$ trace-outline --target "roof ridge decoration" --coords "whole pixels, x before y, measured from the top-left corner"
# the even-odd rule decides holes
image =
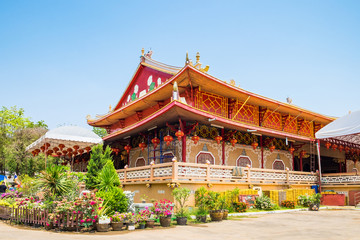
[[[205,68],[202,68],[202,63],[200,61],[200,54],[201,53],[197,52],[196,57],[196,61],[195,65],[193,64],[191,59],[189,59],[188,54],[188,52],[186,52],[186,56],[185,65],[189,65],[201,71],[202,72],[207,73],[209,69],[209,65],[206,65]]]

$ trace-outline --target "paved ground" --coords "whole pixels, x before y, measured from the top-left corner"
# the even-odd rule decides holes
[[[189,226],[179,226],[163,229],[129,231],[105,233],[91,233],[85,234],[73,233],[75,234],[49,232],[42,230],[37,230],[14,227],[0,221],[0,240],[77,240],[84,239],[89,240],[128,239],[133,240],[168,239],[174,240],[181,239],[200,240],[204,239],[209,240],[214,239],[218,240],[225,239],[274,239],[278,240],[283,239],[300,239],[304,240],[311,239],[360,239],[360,211],[348,210],[322,210],[318,212],[311,212],[305,211],[288,213],[263,215],[254,217],[248,217],[235,220],[229,220],[217,223],[198,224]]]

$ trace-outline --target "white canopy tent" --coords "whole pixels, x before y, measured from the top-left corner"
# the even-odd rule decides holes
[[[85,151],[89,151],[90,147],[97,144],[101,144],[103,142],[101,138],[89,129],[84,128],[76,126],[64,126],[54,129],[50,130],[37,140],[31,144],[26,148],[26,151],[31,152],[36,155],[41,151],[45,153],[45,156],[53,153],[59,155],[68,155],[75,156],[81,154]]]
[[[317,139],[317,146],[318,158],[320,174],[321,179],[321,174],[320,151],[320,140],[332,142],[336,144],[340,144],[348,146],[348,147],[360,149],[360,111],[355,111],[357,112],[350,113],[338,119],[327,125],[314,134]]]

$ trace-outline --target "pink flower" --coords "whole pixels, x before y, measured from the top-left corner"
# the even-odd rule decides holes
[[[97,203],[93,201],[92,202],[91,200],[90,205],[95,205]]]
[[[92,219],[87,219],[87,222],[90,222],[91,220]]]
[[[79,222],[84,223],[84,220],[83,219]]]
[[[96,221],[95,219],[92,220],[94,224]]]
[[[78,212],[74,211],[72,212],[75,214]]]
[[[98,216],[96,215],[95,214],[94,219],[97,219]]]
[[[49,222],[48,224],[47,222],[46,226],[50,226]]]
[[[99,210],[103,209],[101,208],[103,207],[99,207]]]

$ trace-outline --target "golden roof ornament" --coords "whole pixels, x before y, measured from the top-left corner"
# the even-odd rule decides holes
[[[113,111],[112,110],[112,106],[110,104],[109,108],[109,112]]]
[[[142,48],[141,52],[141,56],[144,56],[144,48]]]

